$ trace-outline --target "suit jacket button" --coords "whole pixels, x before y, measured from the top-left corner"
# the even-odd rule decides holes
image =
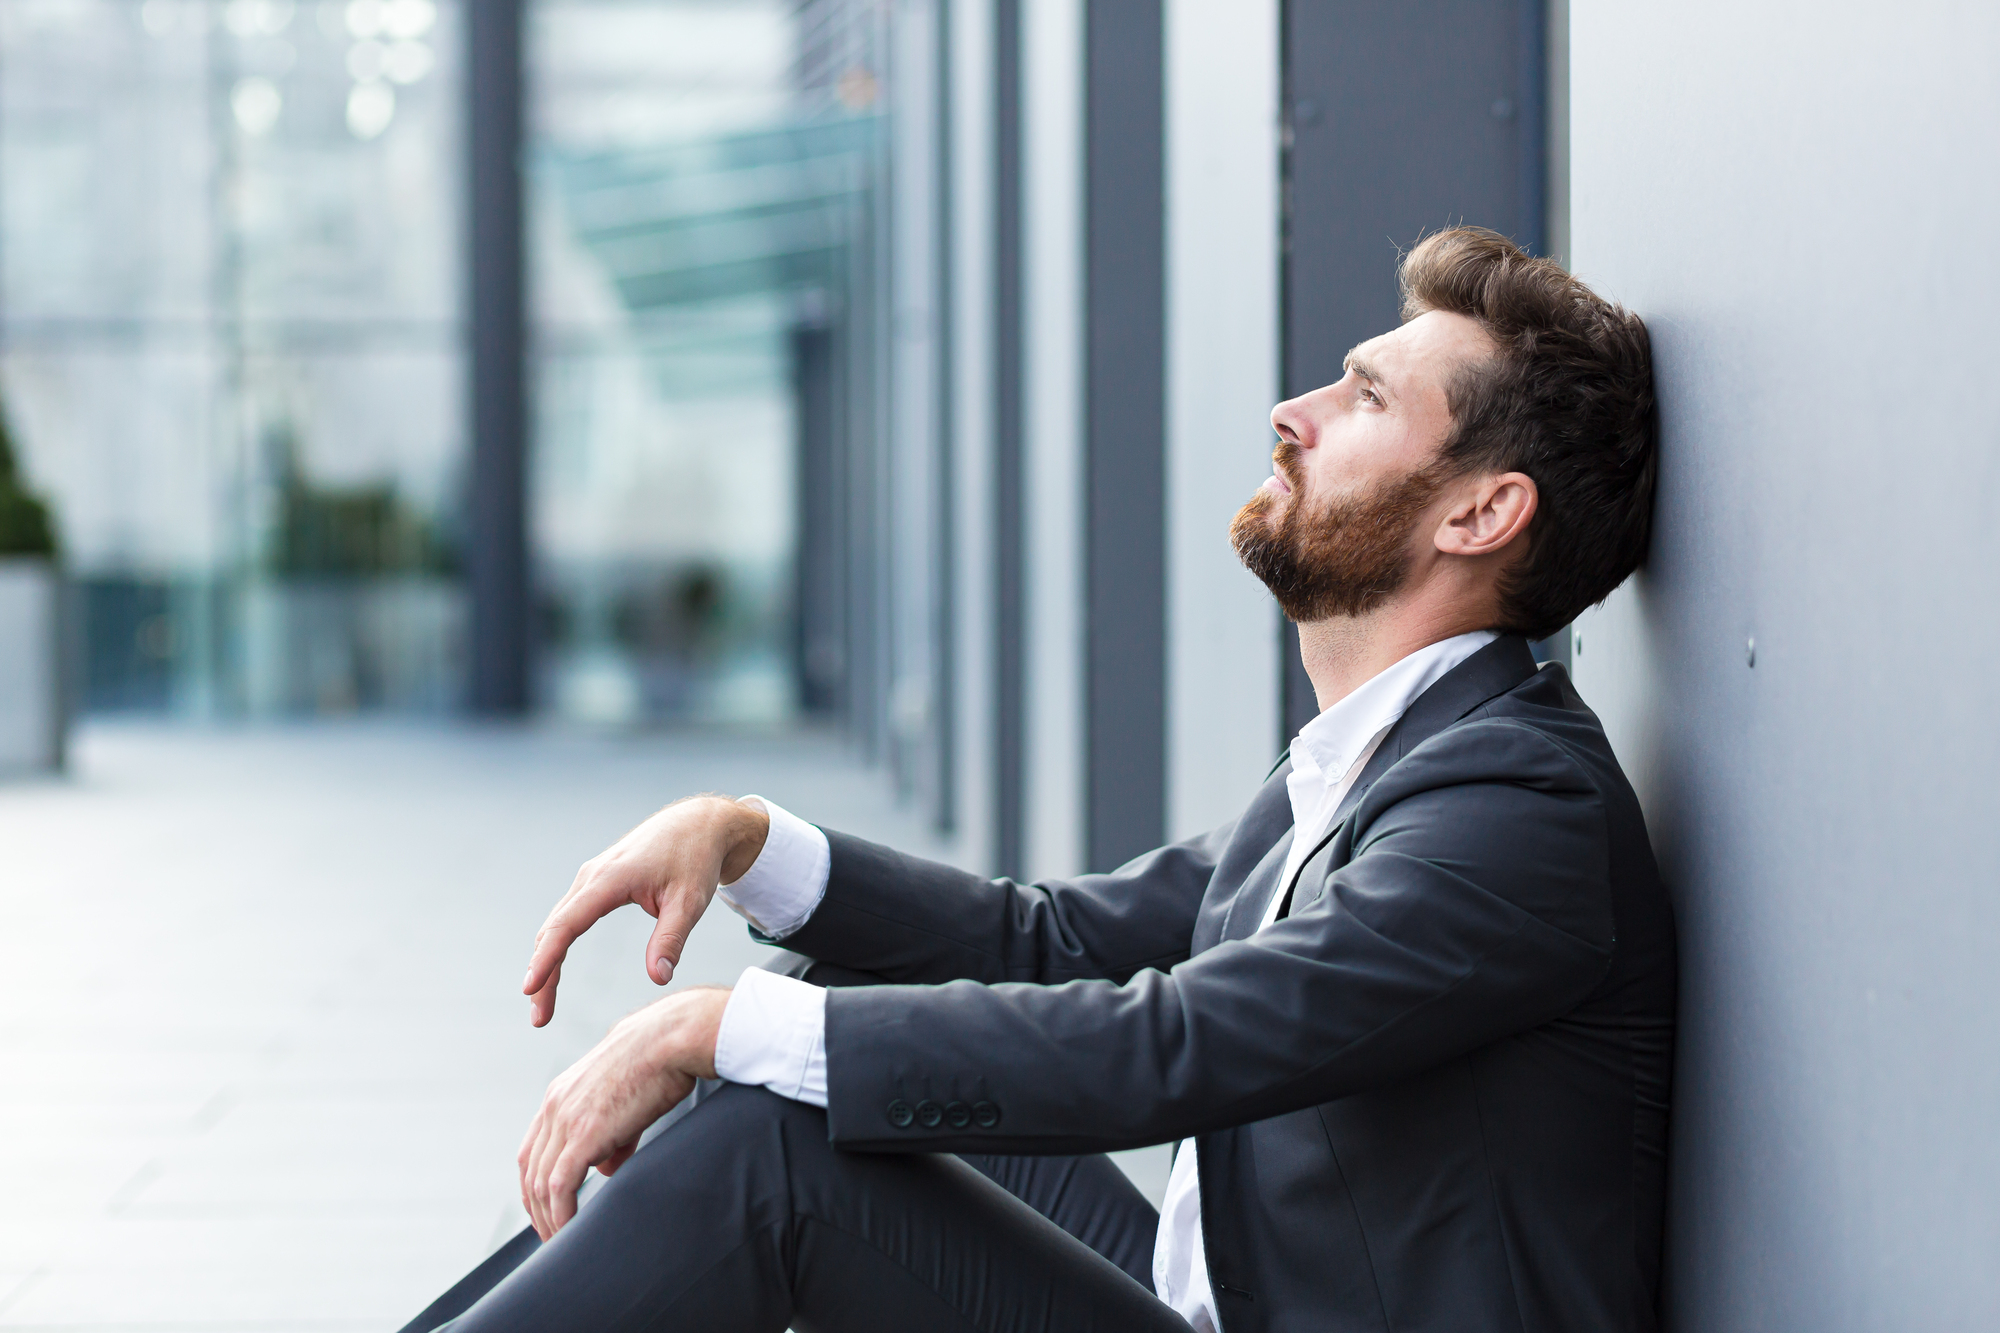
[[[952,1129],[966,1129],[972,1122],[972,1111],[964,1102],[952,1101],[945,1106],[945,1119]]]
[[[917,1103],[916,1114],[919,1123],[925,1128],[930,1129],[938,1127],[944,1116],[943,1108],[934,1101],[926,1099]]]
[[[908,1128],[913,1122],[915,1114],[909,1103],[901,1099],[896,1099],[887,1104],[886,1113],[889,1122],[895,1127],[901,1129]]]
[[[983,1100],[974,1104],[971,1110],[973,1120],[981,1129],[991,1129],[997,1125],[1001,1117],[1000,1109],[992,1102]]]

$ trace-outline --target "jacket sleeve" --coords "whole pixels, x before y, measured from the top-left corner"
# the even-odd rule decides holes
[[[955,980],[1050,984],[1085,978],[1122,982],[1145,968],[1168,968],[1189,956],[1195,918],[1232,824],[1203,836],[1155,850],[1110,873],[1028,884],[985,878],[828,830],[831,861],[826,893],[806,923],[783,939],[783,946],[812,958],[874,973],[893,983],[938,983]]]
[[[1249,939],[1224,943],[1176,966],[1149,965],[1128,978],[1036,985],[960,983],[839,990],[826,997],[830,1134],[844,1147],[884,1150],[1066,1153],[1117,1149],[1180,1138],[1293,1111],[1405,1078],[1497,1039],[1551,1021],[1584,1000],[1607,972],[1614,944],[1605,804],[1585,771],[1550,739],[1517,722],[1481,721],[1454,728],[1406,756],[1368,792],[1353,812],[1354,855],[1291,915]]]

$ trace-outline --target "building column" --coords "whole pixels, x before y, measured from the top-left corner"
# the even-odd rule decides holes
[[[1022,146],[1023,130],[1023,0],[992,0],[993,85],[991,393],[992,566],[993,867],[997,873],[1019,877],[1026,873],[1025,751],[1026,721],[1026,651],[1024,518],[1025,454],[1023,212]]]
[[[1085,626],[1088,564],[1085,534],[1085,174],[1086,0],[1020,0],[1020,165],[1021,423],[1019,531],[1021,646],[1021,758],[1022,866],[1029,875],[1073,874],[1087,863],[1087,734]]]
[[[463,7],[467,39],[466,87],[468,283],[467,287],[470,451],[464,557],[470,603],[468,702],[474,713],[517,716],[530,707],[531,580],[529,575],[526,476],[527,404],[524,215],[520,162],[523,140],[522,88],[523,0],[478,0]]]
[[[1092,870],[1107,870],[1163,842],[1166,813],[1166,545],[1164,157],[1164,36],[1162,0],[1099,1],[1086,5],[1084,128],[1085,213],[1084,556],[1085,863]]]

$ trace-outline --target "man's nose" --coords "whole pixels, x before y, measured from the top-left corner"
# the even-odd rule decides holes
[[[1280,438],[1293,441],[1303,448],[1312,448],[1312,435],[1310,414],[1304,410],[1305,399],[1295,398],[1280,403],[1271,411],[1270,422],[1273,430]]]

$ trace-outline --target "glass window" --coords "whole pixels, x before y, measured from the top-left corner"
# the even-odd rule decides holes
[[[0,392],[32,479],[55,499],[69,568],[78,583],[87,655],[85,705],[260,713],[449,707],[459,697],[464,610],[452,539],[464,449],[458,245],[458,6],[426,0],[299,4],[286,0],[0,0]]]
[[[533,6],[530,49],[534,372],[537,403],[533,509],[537,567],[544,591],[544,699],[569,716],[610,723],[654,718],[767,723],[788,719],[801,707],[798,543],[801,442],[817,437],[800,412],[801,355],[850,289],[873,170],[872,82],[843,103],[802,92],[802,9],[790,0],[623,2],[614,0],[541,0]]]

